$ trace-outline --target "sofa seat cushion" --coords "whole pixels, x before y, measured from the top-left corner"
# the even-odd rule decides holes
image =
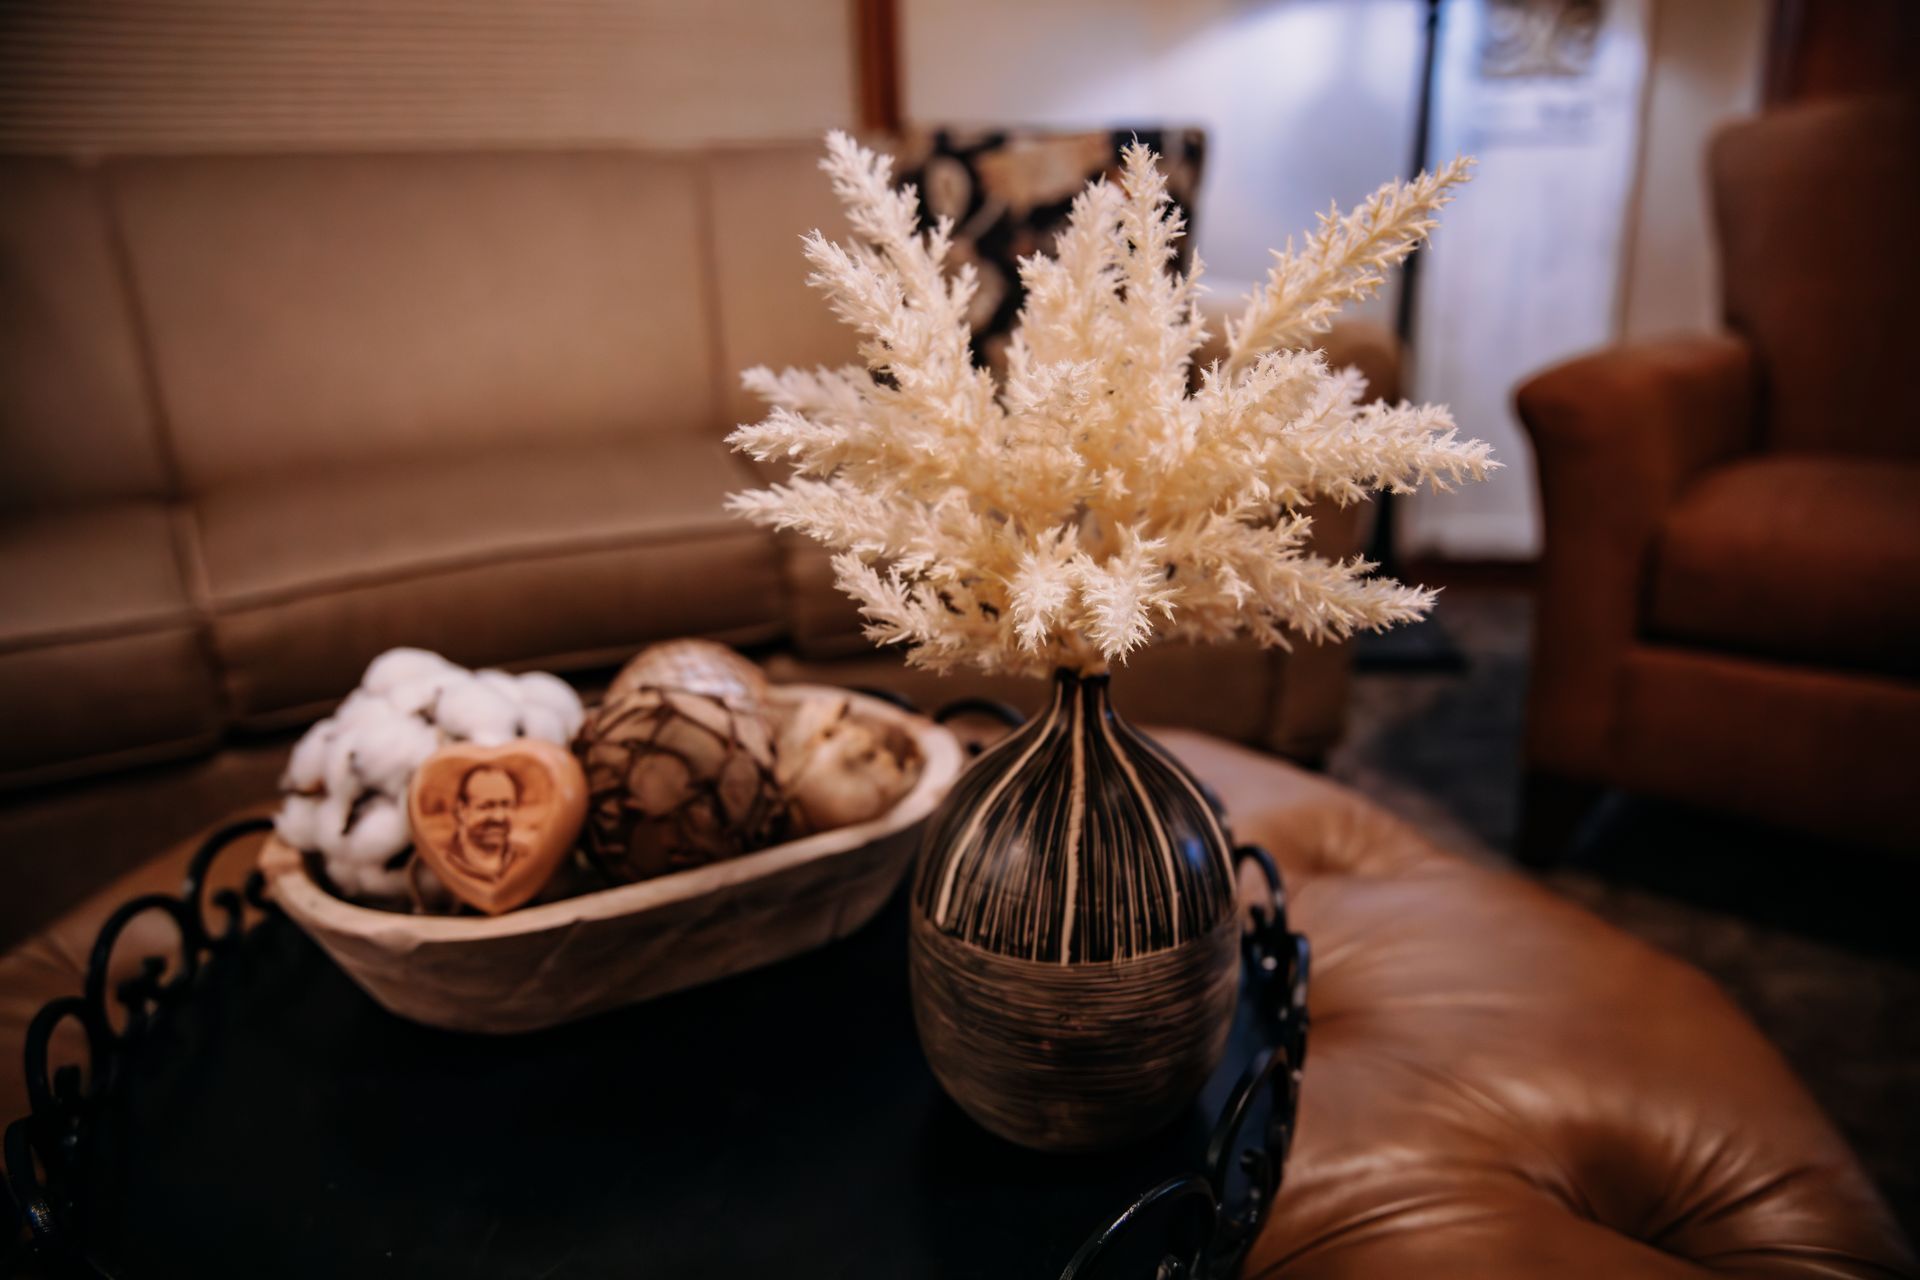
[[[0,523],[0,719],[17,731],[0,736],[0,785],[39,785],[104,769],[188,754],[216,740],[220,718],[216,685],[201,626],[183,589],[171,512],[160,501],[133,500],[11,516]]]
[[[781,629],[781,581],[771,539],[722,511],[722,498],[748,480],[719,441],[689,435],[645,438],[630,443],[482,453],[437,461],[295,475],[221,488],[197,502],[202,563],[216,646],[237,717],[255,727],[290,722],[316,714],[353,687],[369,659],[395,644],[433,648],[464,664],[579,669],[609,664],[655,638],[704,634],[737,643],[769,638]]]
[[[1804,455],[1774,455],[1739,462],[1710,472],[1681,499],[1664,523],[1655,552],[1648,614],[1651,632],[1658,638],[1777,659],[1903,675],[1920,672],[1920,502],[1920,464]]]

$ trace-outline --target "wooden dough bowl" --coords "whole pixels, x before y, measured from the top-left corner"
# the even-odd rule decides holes
[[[949,731],[876,698],[815,686],[776,686],[775,698],[852,697],[856,715],[906,736],[920,757],[913,788],[890,810],[876,819],[776,845],[739,858],[491,917],[413,915],[358,906],[327,893],[308,873],[302,854],[274,838],[266,843],[259,861],[273,898],[373,1000],[402,1017],[449,1030],[503,1034],[545,1028],[787,959],[850,933],[870,920],[894,891],[916,854],[922,822],[940,802],[966,761]]]

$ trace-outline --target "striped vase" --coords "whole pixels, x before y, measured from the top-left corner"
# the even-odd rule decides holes
[[[1239,952],[1231,847],[1222,818],[1192,775],[1159,745],[1127,724],[1110,706],[1109,678],[1060,671],[1049,708],[977,759],[929,821],[913,890],[910,950],[913,1005],[921,1042],[938,1080],[965,1111],[989,1130],[1020,1144],[1044,1149],[1083,1150],[1115,1146],[1154,1131],[1180,1113],[1207,1079],[1223,1051],[1237,995]]]

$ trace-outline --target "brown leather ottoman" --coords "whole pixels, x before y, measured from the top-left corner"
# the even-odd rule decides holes
[[[1462,863],[1355,794],[1267,757],[1191,733],[1165,732],[1161,738],[1219,791],[1241,840],[1265,843],[1286,871],[1294,921],[1313,940],[1312,1035],[1298,1133],[1281,1196],[1245,1274],[1276,1277],[1528,1276],[1557,1277],[1768,1276],[1883,1277],[1915,1274],[1910,1248],[1851,1154],[1773,1049],[1705,978],[1518,877]],[[42,1000],[76,990],[94,929],[110,907],[149,885],[171,886],[186,855],[181,849],[112,888],[42,937],[0,961],[0,1111],[25,1107],[18,1074],[25,1023]],[[143,951],[136,939],[118,952],[128,965]]]

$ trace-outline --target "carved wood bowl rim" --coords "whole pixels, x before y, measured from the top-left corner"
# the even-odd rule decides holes
[[[849,698],[857,714],[901,730],[912,740],[920,756],[920,770],[912,787],[891,809],[876,818],[774,845],[743,856],[646,880],[509,911],[494,917],[414,915],[355,904],[326,891],[308,872],[303,855],[271,834],[264,843],[258,863],[271,895],[293,919],[334,933],[360,935],[382,943],[408,938],[434,942],[478,942],[563,929],[578,922],[628,916],[720,892],[771,875],[858,850],[921,822],[933,812],[968,762],[955,734],[937,723],[865,694],[821,684],[774,685],[769,694],[776,703],[816,698]]]

